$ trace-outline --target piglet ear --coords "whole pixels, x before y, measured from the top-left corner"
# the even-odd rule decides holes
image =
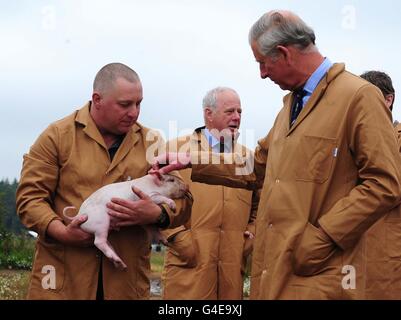
[[[149,173],[152,178],[154,183],[156,184],[154,185],[161,186],[164,179],[164,178],[159,172],[155,172],[153,173]]]

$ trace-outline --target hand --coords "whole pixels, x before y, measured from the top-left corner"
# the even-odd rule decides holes
[[[154,174],[160,177],[161,174],[166,174],[174,170],[179,170],[191,167],[191,157],[189,153],[165,153],[155,157],[152,165],[152,169],[149,170],[149,174]]]
[[[322,228],[315,226],[308,222],[302,235],[301,233],[297,246],[293,249],[293,258],[294,274],[301,276],[312,276],[324,271],[329,265],[329,261],[338,251],[338,247],[324,231]]]
[[[255,237],[254,234],[249,231],[245,231],[244,233],[245,241],[244,239],[243,255],[244,257],[248,257],[251,253],[253,249],[254,237]]]
[[[106,205],[108,209],[108,213],[111,217],[110,227],[115,229],[123,226],[140,225],[155,224],[161,212],[161,208],[151,200],[149,196],[148,196],[139,189],[135,187],[132,187],[133,192],[139,197],[139,200],[134,201],[117,198],[112,198],[110,202]]]
[[[80,225],[84,223],[87,219],[87,215],[82,215],[75,218],[67,227],[59,220],[53,220],[49,225],[47,231],[47,235],[63,244],[74,246],[85,247],[92,246],[94,243],[94,237],[92,234],[88,233],[81,229]]]

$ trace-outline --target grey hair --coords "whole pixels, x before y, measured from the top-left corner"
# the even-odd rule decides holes
[[[316,38],[313,29],[297,16],[285,17],[281,13],[276,11],[276,12],[264,14],[251,28],[249,34],[249,44],[256,40],[260,48],[261,54],[273,57],[277,55],[277,51],[276,47],[280,45],[284,46],[293,45],[302,50],[307,49],[311,44],[316,51],[315,42]]]
[[[138,74],[133,70],[129,67],[121,63],[110,63],[101,68],[96,75],[93,85],[93,90],[96,91],[103,92],[109,88],[114,85],[114,83],[118,78],[122,78],[126,80],[131,83],[140,82]]]
[[[215,111],[217,106],[217,96],[218,94],[223,92],[228,91],[234,92],[237,96],[239,96],[237,92],[233,89],[228,87],[217,87],[207,92],[203,99],[203,104],[202,102],[203,108],[204,111],[207,108],[209,108]]]

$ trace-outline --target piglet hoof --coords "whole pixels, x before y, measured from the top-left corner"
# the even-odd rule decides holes
[[[169,200],[166,200],[166,204],[170,207],[169,208],[175,211],[176,207],[175,201],[171,199],[167,199]]]

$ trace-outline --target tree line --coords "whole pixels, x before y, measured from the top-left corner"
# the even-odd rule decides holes
[[[19,182],[15,179],[11,182],[7,179],[0,180],[0,230],[4,230],[15,234],[19,234],[23,233],[27,230],[21,223],[16,213],[16,205],[15,201],[16,195],[16,190]]]
[[[11,183],[8,179],[0,181],[0,269],[24,269],[29,270],[32,266],[33,257],[34,253],[35,241],[32,237],[27,235],[27,230],[21,223],[16,213],[16,190],[18,186],[18,182],[15,178]]]

